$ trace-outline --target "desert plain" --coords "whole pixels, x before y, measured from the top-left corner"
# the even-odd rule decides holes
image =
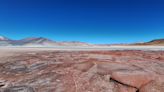
[[[147,47],[137,46],[123,46],[121,47],[117,46],[112,47],[59,47],[48,47],[50,48],[43,47],[37,48],[39,47],[0,47],[0,92],[164,92],[164,47],[160,46],[151,46]]]

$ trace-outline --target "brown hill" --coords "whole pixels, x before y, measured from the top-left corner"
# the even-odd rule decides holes
[[[148,42],[142,43],[138,43],[132,45],[151,45],[164,46],[164,39],[156,39]]]
[[[19,40],[13,40],[3,36],[0,36],[0,46],[88,46],[92,45],[87,43],[75,41],[71,41],[57,42],[46,38],[40,37],[35,37],[27,38]]]

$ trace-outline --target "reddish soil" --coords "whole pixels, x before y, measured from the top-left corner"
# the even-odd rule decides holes
[[[1,59],[0,66],[0,92],[164,92],[164,51],[128,51],[123,51],[55,51],[33,52],[23,53],[11,56],[5,59]]]

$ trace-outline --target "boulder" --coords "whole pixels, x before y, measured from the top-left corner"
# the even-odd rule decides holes
[[[152,75],[147,72],[140,70],[130,70],[126,69],[128,70],[123,70],[115,71],[112,73],[111,78],[125,85],[132,86],[130,87],[140,88],[141,86],[146,84],[153,80],[154,80],[154,79],[153,75]]]
[[[146,85],[145,85],[142,87],[141,88],[139,92],[164,92],[164,76],[162,77],[161,75],[159,79],[158,77],[156,80],[151,82]]]

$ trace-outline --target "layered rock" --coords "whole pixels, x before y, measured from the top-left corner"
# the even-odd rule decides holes
[[[164,57],[164,52],[144,51],[82,51],[76,51],[72,52],[68,51],[46,51],[44,52],[32,52],[17,54],[17,56],[7,57],[6,61],[0,62],[0,92],[163,92],[164,88],[164,75],[163,77],[164,71],[164,59],[159,59],[155,57]]]

